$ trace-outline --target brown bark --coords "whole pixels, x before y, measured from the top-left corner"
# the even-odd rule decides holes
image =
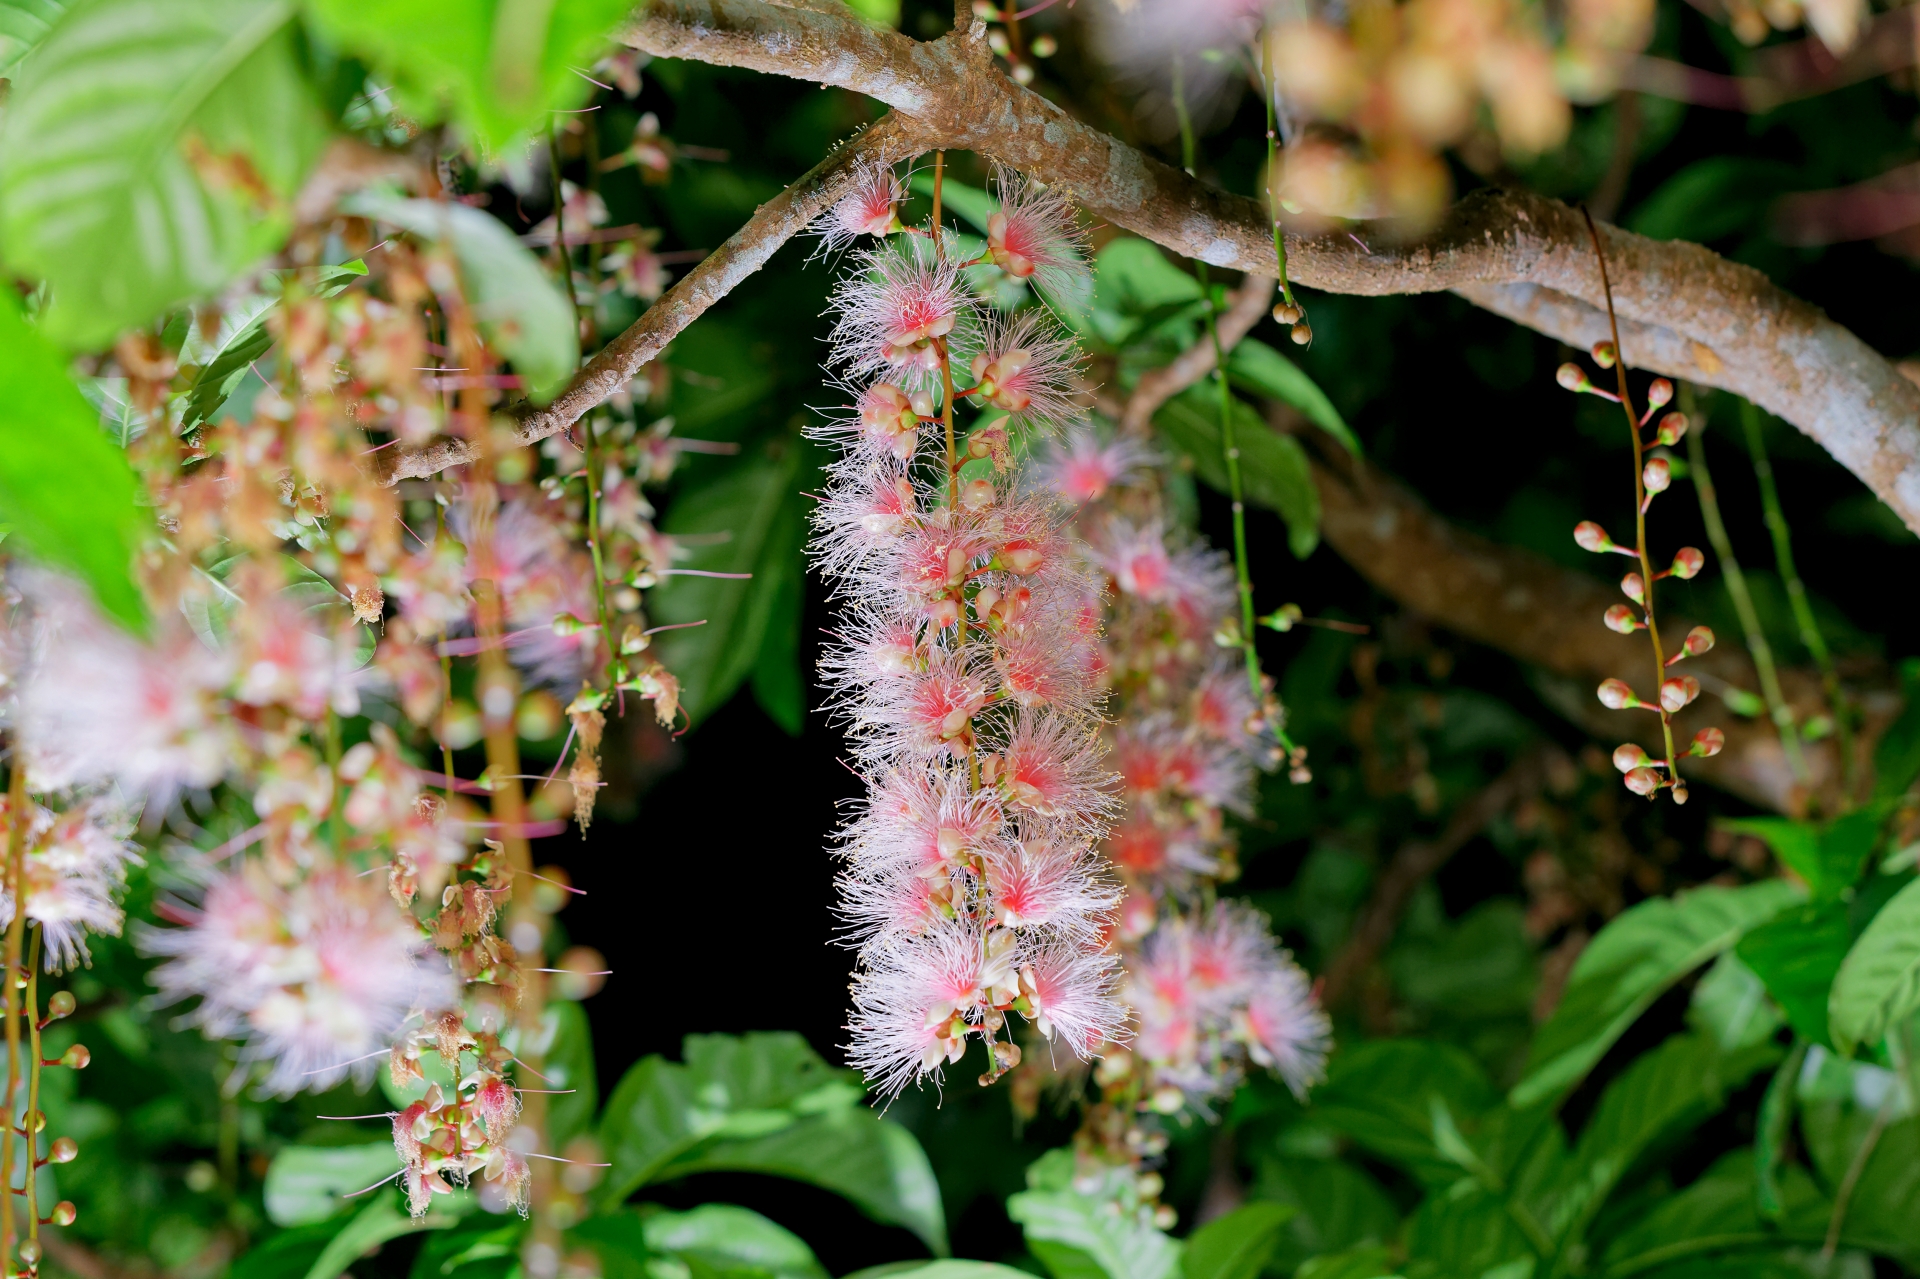
[[[1270,227],[1258,202],[1208,186],[1077,120],[996,70],[980,22],[928,43],[867,26],[854,16],[747,0],[655,0],[622,33],[627,42],[652,54],[749,68],[843,87],[877,99],[918,124],[924,145],[975,150],[1069,191],[1093,213],[1192,258],[1253,273],[1274,272]],[[1920,390],[1852,333],[1754,271],[1692,244],[1656,241],[1604,226],[1626,356],[1635,366],[1734,391],[1792,422],[1848,466],[1912,528],[1920,532]],[[1606,334],[1599,275],[1578,212],[1555,201],[1519,192],[1481,191],[1464,198],[1428,237],[1410,244],[1367,245],[1344,233],[1289,238],[1289,267],[1293,281],[1327,291],[1371,295],[1454,290],[1491,310],[1583,348]]]

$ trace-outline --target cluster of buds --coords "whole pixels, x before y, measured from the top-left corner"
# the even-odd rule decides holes
[[[520,1093],[506,1073],[515,1056],[491,1027],[474,1028],[468,1018],[451,1011],[395,1043],[390,1052],[390,1072],[395,1085],[403,1089],[424,1080],[420,1062],[424,1051],[436,1052],[456,1082],[449,1089],[430,1082],[422,1097],[391,1117],[393,1139],[410,1208],[416,1218],[427,1213],[433,1195],[450,1193],[455,1185],[468,1185],[478,1175],[483,1201],[494,1211],[516,1210],[526,1216],[531,1177],[526,1150],[517,1148],[514,1138],[521,1111]],[[472,1068],[463,1073],[463,1063],[471,1056]]]
[[[1676,752],[1671,718],[1698,698],[1702,686],[1694,675],[1669,673],[1680,661],[1711,651],[1716,637],[1706,626],[1694,626],[1671,656],[1663,648],[1654,605],[1654,584],[1669,577],[1688,581],[1704,567],[1704,555],[1695,547],[1681,547],[1664,569],[1656,571],[1648,549],[1645,519],[1655,499],[1672,485],[1671,464],[1665,456],[1648,456],[1648,449],[1676,444],[1688,430],[1686,415],[1672,410],[1661,415],[1650,440],[1644,434],[1656,415],[1673,399],[1674,387],[1666,378],[1655,378],[1647,389],[1645,411],[1636,415],[1615,344],[1602,340],[1589,352],[1596,365],[1617,371],[1618,393],[1597,386],[1577,363],[1562,364],[1556,375],[1560,385],[1569,391],[1595,395],[1621,404],[1631,426],[1635,465],[1635,537],[1630,545],[1619,544],[1595,521],[1581,521],[1574,530],[1575,543],[1588,552],[1621,554],[1636,560],[1640,569],[1624,574],[1619,588],[1631,603],[1611,606],[1602,619],[1607,628],[1623,635],[1646,631],[1655,660],[1658,685],[1652,700],[1643,700],[1626,680],[1610,677],[1596,691],[1601,704],[1616,710],[1644,709],[1658,714],[1664,753],[1656,757],[1632,742],[1617,747],[1612,758],[1629,790],[1650,799],[1666,788],[1676,803],[1686,803],[1688,789],[1676,766],[1679,757],[1710,757],[1723,749],[1724,733],[1711,727],[1699,730],[1683,752]]]
[[[1021,1060],[1010,1014],[1082,1059],[1122,1032],[1113,956],[1106,942],[1116,890],[1099,872],[1095,848],[1113,808],[1099,728],[1099,586],[1075,557],[1050,494],[1021,491],[1010,441],[1018,434],[1058,428],[1072,413],[1077,350],[1042,311],[991,316],[962,282],[945,232],[938,226],[861,252],[835,294],[834,357],[847,376],[852,412],[823,433],[843,449],[815,518],[814,555],[843,604],[840,642],[822,659],[869,795],[843,834],[842,910],[860,952],[849,1058],[888,1094],[959,1061],[976,1035],[988,1046],[987,1084]],[[1067,206],[1008,173],[999,174],[1000,209],[980,263],[1058,287],[1070,271],[1083,271]],[[897,227],[898,182],[876,169],[831,217],[835,229],[876,233]],[[980,418],[963,434],[954,416],[969,400]]]

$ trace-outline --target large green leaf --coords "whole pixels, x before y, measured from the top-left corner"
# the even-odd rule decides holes
[[[827,1279],[827,1273],[802,1238],[748,1208],[724,1204],[705,1204],[684,1212],[656,1212],[642,1218],[643,1237],[648,1250],[702,1263],[722,1275],[743,1272],[781,1279]]]
[[[664,530],[673,536],[726,534],[726,540],[682,565],[703,571],[753,574],[746,580],[681,575],[670,578],[649,597],[658,624],[705,624],[663,633],[656,642],[658,657],[682,680],[682,702],[695,724],[721,706],[750,674],[768,693],[796,691],[773,684],[773,675],[757,673],[769,643],[776,653],[767,661],[797,659],[798,615],[803,593],[799,588],[806,528],[803,489],[812,470],[812,446],[783,436],[758,457],[725,467],[709,482],[681,492],[668,512]],[[771,708],[786,728],[795,728],[791,706],[776,701]]]
[[[448,1228],[458,1219],[453,1215],[438,1211],[422,1218],[414,1218],[397,1206],[394,1192],[387,1191],[378,1195],[331,1238],[306,1272],[304,1279],[337,1279],[348,1267],[375,1248],[395,1238],[420,1231]]]
[[[52,27],[64,13],[67,6],[64,0],[0,0],[0,77],[12,77],[22,60],[43,41]]]
[[[1253,1201],[1200,1227],[1188,1237],[1181,1261],[1182,1279],[1256,1279],[1279,1246],[1284,1228],[1297,1211],[1290,1206],[1272,1202]]]
[[[1342,1051],[1335,1058],[1329,1078],[1313,1095],[1313,1116],[1339,1130],[1373,1154],[1407,1169],[1429,1186],[1448,1186],[1465,1175],[1458,1150],[1442,1147],[1448,1125],[1469,1124],[1499,1103],[1499,1095],[1478,1064],[1462,1050],[1448,1045],[1408,1038],[1372,1040]],[[1440,1134],[1436,1134],[1436,1114],[1445,1113]]]
[[[368,60],[392,82],[403,108],[417,117],[437,121],[447,110],[487,148],[500,149],[517,136],[546,129],[552,111],[577,106],[593,87],[576,69],[593,64],[616,24],[633,12],[632,0],[309,0],[313,15],[332,37]]]
[[[145,603],[131,576],[133,556],[149,522],[136,500],[140,488],[123,451],[101,431],[97,417],[67,375],[57,354],[21,316],[9,289],[0,289],[0,410],[0,517],[36,556],[81,575],[105,611],[128,627],[143,628],[146,620]]]
[[[1501,1279],[1512,1273],[1523,1279],[1532,1273],[1528,1264],[1539,1255],[1513,1205],[1496,1192],[1472,1182],[1463,1182],[1451,1192],[1429,1194],[1407,1223],[1403,1241],[1410,1258],[1441,1274],[1482,1277],[1496,1270]],[[1519,1262],[1516,1272],[1504,1268]]]
[[[1290,359],[1267,344],[1251,338],[1245,338],[1230,352],[1227,361],[1229,380],[1241,388],[1287,403],[1336,439],[1351,453],[1357,456],[1361,452],[1358,440],[1320,387]]]
[[[1813,1043],[1829,1042],[1828,1005],[1831,988],[1852,943],[1853,934],[1846,902],[1831,901],[1795,907],[1751,931],[1739,941],[1735,953],[1760,979],[1773,999],[1779,1004],[1796,1032]]]
[[[1800,900],[1799,890],[1782,881],[1768,881],[1735,888],[1703,887],[1668,898],[1651,899],[1623,913],[1601,930],[1575,964],[1559,1007],[1537,1033],[1529,1053],[1527,1073],[1509,1094],[1513,1105],[1525,1107],[1556,1097],[1578,1084],[1618,1038],[1665,989],[1736,943],[1748,931]]]
[[[557,1150],[590,1125],[598,1108],[598,1092],[589,1026],[585,1011],[578,1002],[562,1000],[550,1003],[542,1014],[540,1034],[543,1041],[541,1069],[549,1089],[563,1090],[550,1098],[547,1107],[548,1137]]]
[[[1850,949],[1835,978],[1829,998],[1828,1021],[1833,1043],[1846,1054],[1860,1044],[1877,1042],[1893,1023],[1920,1008],[1920,879],[1906,885],[1882,907]]]
[[[1364,1171],[1341,1159],[1300,1159],[1273,1151],[1259,1161],[1257,1177],[1249,1193],[1298,1209],[1287,1226],[1275,1263],[1283,1271],[1311,1257],[1375,1244],[1395,1236],[1401,1215],[1383,1187]]]
[[[354,1201],[343,1197],[363,1191],[394,1173],[400,1164],[391,1140],[360,1145],[333,1147],[285,1146],[272,1158],[264,1182],[264,1205],[269,1219],[280,1226],[295,1226],[326,1220]]]
[[[1688,1012],[1689,1022],[1711,1035],[1723,1051],[1733,1051],[1770,1040],[1784,1022],[1781,1012],[1768,997],[1766,984],[1733,952],[1726,952],[1711,966],[1695,987]]]
[[[931,1168],[913,1135],[861,1105],[862,1090],[853,1074],[826,1066],[797,1034],[769,1033],[744,1036],[688,1036],[685,1065],[650,1056],[631,1069],[608,1099],[600,1128],[601,1145],[612,1166],[603,1195],[606,1205],[617,1204],[642,1185],[704,1172],[747,1171],[794,1178],[840,1193],[876,1219],[913,1230],[938,1254],[946,1251],[944,1214]]]
[[[66,345],[94,346],[182,301],[217,290],[278,245],[289,226],[289,203],[326,139],[326,124],[298,62],[292,0],[80,0],[22,66],[0,127],[0,243],[14,272],[41,276],[52,285],[53,304],[44,319],[47,336]]]
[[[1718,824],[1732,832],[1751,835],[1764,841],[1788,867],[1806,881],[1815,901],[1835,898],[1857,882],[1877,840],[1883,816],[1874,809],[1857,811],[1822,827],[1807,822],[1781,817],[1755,817],[1724,820]]]
[[[579,361],[578,333],[571,302],[562,294],[538,259],[498,220],[474,208],[451,202],[406,198],[383,192],[365,192],[351,199],[346,207],[427,239],[447,242],[458,261],[465,296],[489,345],[512,361],[536,403],[550,398],[573,373]]]
[[[1305,455],[1297,441],[1270,428],[1250,406],[1235,398],[1230,402],[1245,501],[1278,512],[1287,524],[1289,545],[1296,557],[1305,559],[1319,543],[1320,499]],[[1154,425],[1162,437],[1174,448],[1192,459],[1197,476],[1223,494],[1231,490],[1222,440],[1218,391],[1211,384],[1191,387],[1166,403],[1154,416]]]
[[[1028,1249],[1046,1265],[1055,1279],[1172,1279],[1181,1272],[1183,1244],[1141,1218],[1142,1209],[1108,1194],[1088,1193],[1076,1185],[1071,1150],[1056,1150],[1043,1157],[1028,1170],[1029,1189],[1008,1198],[1007,1215],[1023,1227]]]

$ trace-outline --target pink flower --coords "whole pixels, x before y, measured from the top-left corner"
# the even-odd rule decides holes
[[[1068,942],[1052,942],[1032,951],[1020,972],[1021,989],[1041,1033],[1065,1045],[1081,1060],[1094,1056],[1103,1045],[1125,1039],[1125,1011],[1117,997],[1117,959],[1111,953]]]
[[[1056,429],[1071,419],[1078,411],[1072,401],[1079,370],[1079,348],[1036,310],[1027,310],[1008,317],[994,317],[986,323],[980,350],[972,357],[970,368],[982,401],[1013,416],[1020,424],[1043,429]]]
[[[1084,257],[1085,238],[1078,228],[1071,203],[1057,189],[1044,189],[1010,168],[996,168],[994,186],[1002,206],[988,220],[987,252],[992,261],[1014,279],[1031,280],[1052,304],[1077,310],[1091,288],[1091,274]]]
[[[1055,848],[1042,839],[1030,839],[998,850],[986,860],[986,888],[1000,924],[1011,929],[1046,924],[1057,932],[1088,937],[1096,933],[1120,895],[1110,885],[1101,881],[1084,853],[1070,848]]]
[[[999,755],[996,783],[1009,806],[1070,824],[1094,826],[1114,809],[1114,801],[1109,789],[1111,776],[1102,766],[1102,746],[1094,729],[1066,717],[1046,715],[1022,716]]]
[[[857,173],[852,189],[833,208],[819,226],[823,250],[830,252],[839,250],[862,236],[884,237],[899,229],[897,210],[906,193],[903,185],[891,167],[867,164]]]
[[[511,660],[535,682],[568,689],[577,684],[600,639],[595,629],[555,628],[554,621],[563,614],[590,620],[597,610],[591,558],[550,521],[553,504],[536,505],[516,500],[504,504],[495,515],[488,547],[507,626],[506,647]],[[471,510],[462,504],[454,506],[448,523],[457,535],[470,542],[474,534]],[[469,544],[465,563],[468,585],[479,570],[481,561]]]
[[[266,1089],[279,1094],[326,1089],[351,1074],[364,1081],[373,1071],[371,1056],[387,1046],[409,1013],[448,1006],[458,994],[444,959],[427,946],[415,921],[391,902],[376,879],[358,877],[347,868],[325,868],[293,883],[278,882],[262,862],[248,862],[239,871],[218,877],[208,889],[192,927],[148,930],[142,940],[149,952],[171,957],[152,974],[165,1003],[197,996],[199,1004],[188,1018],[214,1037],[245,1036],[244,1059],[267,1063]]]
[[[864,251],[856,258],[854,270],[840,283],[829,304],[839,315],[834,331],[833,359],[855,376],[883,373],[909,389],[931,389],[938,385],[938,360],[934,342],[952,335],[964,315],[971,316],[969,299],[953,258],[933,259],[931,252],[913,244],[902,248],[887,246]]]
[[[134,817],[123,807],[103,797],[90,798],[59,814],[32,803],[28,823],[28,851],[23,869],[27,917],[42,927],[47,972],[67,970],[88,961],[86,934],[118,935],[125,917],[116,899],[126,880],[126,866],[142,864],[133,839]],[[0,929],[10,923],[15,909],[11,894],[0,892]]]
[[[1041,479],[1070,505],[1077,506],[1100,499],[1134,469],[1153,463],[1157,459],[1149,449],[1129,439],[1117,438],[1103,445],[1090,429],[1078,429],[1053,448],[1040,469]]]

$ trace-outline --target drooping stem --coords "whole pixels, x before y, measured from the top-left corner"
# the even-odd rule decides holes
[[[555,221],[555,263],[561,274],[562,282],[574,314],[576,337],[580,336],[582,328],[580,302],[574,285],[570,250],[567,243],[561,170],[562,161],[556,130],[550,129],[548,133],[548,147],[550,163],[550,179]]]
[[[1277,281],[1283,299],[1290,307],[1298,305],[1292,293],[1288,274],[1286,245],[1280,216],[1281,210],[1279,191],[1280,178],[1276,96],[1278,89],[1273,67],[1271,42],[1263,39],[1261,43],[1262,55],[1262,94],[1265,106],[1267,162],[1266,177],[1269,214],[1277,266]]]
[[[1641,569],[1645,622],[1655,661],[1655,708],[1662,726],[1667,785],[1673,789],[1676,802],[1684,802],[1685,790],[1678,775],[1670,713],[1660,699],[1660,687],[1665,682],[1667,665],[1657,626],[1653,572],[1646,536],[1646,515],[1649,504],[1644,482],[1645,446],[1641,433],[1642,425],[1634,409],[1626,373],[1627,364],[1620,346],[1617,318],[1613,305],[1605,256],[1591,215],[1583,213],[1600,270],[1609,321],[1619,401],[1628,421],[1632,450],[1636,551]]]
[[[37,983],[42,943],[42,927],[37,922],[33,927],[26,971],[27,981],[24,1016],[29,1033],[27,1111],[23,1125],[26,1154],[25,1167],[28,1239],[37,1244],[40,1217],[37,1197],[39,1149],[39,1103],[42,1053],[41,1048],[40,1007],[37,994]]]
[[[1802,642],[1816,662],[1829,705],[1837,746],[1841,755],[1843,806],[1850,808],[1854,801],[1856,769],[1849,707],[1839,681],[1837,671],[1794,560],[1789,528],[1780,503],[1774,475],[1761,432],[1760,410],[1749,402],[1741,403],[1742,425],[1762,499],[1764,516],[1773,543],[1777,565]]]
[[[8,795],[7,857],[5,883],[14,910],[5,937],[4,995],[5,1035],[7,1058],[4,1098],[5,1128],[0,1133],[0,1189],[10,1195],[14,1182],[17,1091],[21,1056],[20,1031],[20,973],[26,915],[24,907],[24,856],[29,825],[25,759],[16,739]],[[10,1198],[5,1198],[0,1216],[0,1274],[14,1274],[13,1263],[16,1238],[15,1219]]]
[[[1728,592],[1741,625],[1745,643],[1754,662],[1763,697],[1793,775],[1803,785],[1812,779],[1791,709],[1783,693],[1771,645],[1765,635],[1742,568],[1735,555],[1719,507],[1704,448],[1705,417],[1697,406],[1692,384],[1684,382],[1679,385],[1680,406],[1692,425],[1687,437],[1689,467],[1709,540],[1724,573]]]

